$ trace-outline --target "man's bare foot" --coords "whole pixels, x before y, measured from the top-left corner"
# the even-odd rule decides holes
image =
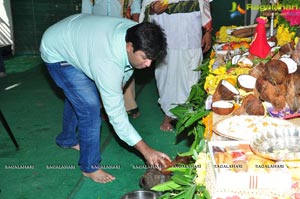
[[[80,145],[78,144],[72,147],[70,148],[80,151]]]
[[[173,127],[171,123],[173,120],[174,119],[170,117],[166,115],[165,115],[162,123],[160,127],[161,130],[164,131],[173,131]]]
[[[82,172],[84,176],[90,178],[94,181],[98,183],[107,183],[112,181],[116,178],[115,177],[104,171],[100,169],[92,173],[88,173]]]

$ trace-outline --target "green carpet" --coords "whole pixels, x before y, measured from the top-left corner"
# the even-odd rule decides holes
[[[83,177],[77,165],[79,154],[76,150],[62,149],[56,146],[55,137],[60,132],[63,103],[62,94],[53,84],[39,58],[35,56],[9,58],[5,63],[8,76],[0,79],[0,107],[20,146],[20,150],[16,151],[14,146],[2,125],[0,125],[0,199],[51,199],[55,198],[60,199],[68,198],[81,199],[118,199],[127,192],[140,189],[139,180],[146,170],[142,158],[133,148],[129,147],[119,139],[111,129],[107,122],[103,122],[101,138],[102,162],[103,167],[108,167],[107,171],[116,176],[116,180],[107,184],[98,184],[89,179]],[[157,103],[157,93],[154,79],[151,71],[137,71],[136,81],[137,99],[141,113],[140,117],[131,121],[143,138],[151,147],[169,154],[172,159],[179,152],[185,152],[189,148],[186,140],[176,143],[175,133],[168,133],[158,130],[163,116]],[[12,85],[16,87],[5,90]]]

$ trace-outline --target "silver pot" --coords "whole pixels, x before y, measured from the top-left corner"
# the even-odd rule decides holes
[[[121,199],[157,199],[159,195],[157,192],[145,190],[136,190],[138,191],[134,191],[126,194],[121,197]]]

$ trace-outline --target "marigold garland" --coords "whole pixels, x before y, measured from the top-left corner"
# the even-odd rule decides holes
[[[284,24],[280,24],[277,29],[276,37],[277,39],[277,45],[279,46],[283,46],[283,45],[288,43],[292,41],[295,37],[295,32],[290,32],[288,26],[287,28]]]

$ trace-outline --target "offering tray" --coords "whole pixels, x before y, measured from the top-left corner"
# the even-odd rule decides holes
[[[293,160],[300,160],[300,127],[295,127],[293,128],[283,128],[271,129],[265,132],[261,132],[254,136],[250,143],[250,146],[254,153],[265,158],[278,161]]]
[[[257,134],[268,131],[272,129],[283,128],[292,128],[297,126],[289,121],[283,119],[265,116],[243,115],[238,116],[232,116],[225,119],[217,122],[213,127],[214,133],[220,136],[231,139],[236,140],[240,140],[249,141]]]

